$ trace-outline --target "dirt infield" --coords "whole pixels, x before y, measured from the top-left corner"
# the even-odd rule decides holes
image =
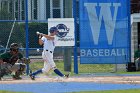
[[[21,80],[12,80],[12,78],[3,78],[0,82],[0,84],[10,84],[25,83],[31,83],[46,82],[91,82],[100,83],[104,83],[119,84],[140,84],[140,76],[93,76],[89,77],[88,75],[88,77],[84,76],[73,76],[69,78],[65,79],[67,78],[53,77],[43,76],[39,76],[35,79],[37,80],[32,80],[28,77],[26,76]]]

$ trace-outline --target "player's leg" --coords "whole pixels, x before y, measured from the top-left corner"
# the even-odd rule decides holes
[[[50,70],[50,66],[49,65],[45,60],[43,69],[40,69],[36,71],[31,74],[30,73],[30,78],[33,80],[35,80],[35,76],[42,73],[48,72]]]
[[[42,73],[42,69],[40,69],[36,71],[31,74],[30,73],[30,78],[33,80],[35,80],[35,76]]]
[[[36,71],[31,74],[30,73],[30,78],[33,80],[35,80],[35,76],[38,74],[42,73],[42,69],[40,69]]]
[[[12,72],[8,69],[12,66],[11,65],[7,63],[4,63],[0,65],[0,79],[5,75],[10,74]]]
[[[40,70],[37,70],[29,75],[32,80],[35,80],[35,76],[39,74],[43,73],[42,69],[38,69]],[[45,53],[44,55],[45,52],[43,50],[42,55],[43,60],[45,57]],[[44,68],[46,64],[46,63],[44,59]]]
[[[22,75],[25,70],[26,66],[25,64],[21,63],[14,63],[16,64],[12,66],[11,71],[14,71],[16,73],[13,75],[13,79],[17,80],[21,79],[23,79],[19,76]]]
[[[50,66],[56,74],[60,76],[60,77],[64,77],[68,78],[69,76],[69,74],[65,75],[57,68],[56,67],[55,63],[53,62],[55,61],[51,62]]]
[[[6,76],[6,69],[0,69],[0,81],[1,79],[5,74]]]
[[[51,69],[53,69],[54,72],[61,77],[67,77],[68,79],[69,75],[70,74],[64,75],[58,68],[57,70],[56,65],[53,59],[53,54],[48,54],[50,55],[46,57],[49,57],[47,58],[49,62]]]
[[[63,77],[64,75],[60,70],[56,68],[56,65],[52,59],[52,62],[50,62],[50,66],[55,73],[60,76]]]
[[[60,71],[60,70],[55,67],[54,68],[54,72],[58,75],[62,77],[65,75]]]
[[[32,73],[33,77],[34,76],[38,74],[41,74],[42,73],[42,69],[40,69]]]
[[[64,75],[60,70],[55,67],[54,68],[54,72],[61,77],[65,77],[68,78],[69,76],[69,74]]]

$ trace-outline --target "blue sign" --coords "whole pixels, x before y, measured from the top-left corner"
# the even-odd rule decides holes
[[[123,64],[129,62],[130,62],[130,12],[129,14],[130,8],[130,1],[128,0],[79,0],[80,4],[80,50],[80,62],[84,64],[100,64],[98,63],[105,64]]]

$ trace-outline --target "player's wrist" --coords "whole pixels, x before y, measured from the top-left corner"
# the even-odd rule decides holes
[[[39,40],[40,39],[43,37],[39,36]]]

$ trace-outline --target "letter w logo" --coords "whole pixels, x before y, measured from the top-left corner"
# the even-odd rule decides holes
[[[108,43],[110,45],[112,44],[114,33],[115,26],[117,13],[118,11],[118,7],[122,5],[119,3],[113,3],[114,14],[112,18],[111,9],[110,10],[111,6],[111,3],[99,3],[100,11],[99,17],[98,18],[96,10],[97,4],[98,3],[84,3],[85,8],[86,7],[90,23],[90,28],[91,26],[92,33],[94,44],[96,44],[97,46],[98,43],[100,31],[101,25],[101,21],[104,20],[106,32]]]

